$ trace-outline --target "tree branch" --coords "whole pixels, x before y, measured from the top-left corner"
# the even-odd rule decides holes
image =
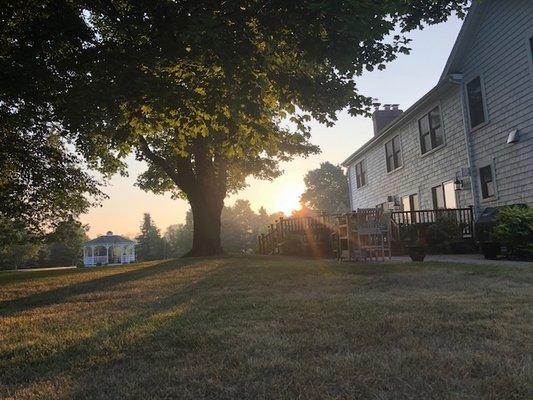
[[[168,160],[158,155],[150,148],[148,143],[142,134],[139,139],[140,148],[145,157],[164,171],[169,177],[178,187],[181,190],[187,194],[191,192],[193,186],[191,169],[188,174],[186,171],[181,170],[177,170],[172,167]]]

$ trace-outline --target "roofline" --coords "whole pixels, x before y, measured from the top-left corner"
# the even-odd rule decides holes
[[[135,241],[126,238],[122,238],[125,239],[120,241],[114,242],[108,242],[106,243],[109,244],[126,243],[135,243]],[[101,237],[97,237],[97,238],[92,239],[83,243],[83,245],[91,244],[96,240],[100,238]],[[102,241],[98,243],[105,243],[107,242]]]
[[[476,19],[477,15],[476,11],[480,8],[480,4],[477,0],[473,0],[469,10],[456,39],[454,45],[439,79],[439,83],[446,79],[450,72],[450,70],[461,48],[464,44],[465,36],[467,36],[472,25]]]
[[[446,80],[443,80],[431,89],[389,125],[377,136],[375,136],[368,141],[345,160],[341,164],[342,166],[347,167],[359,156],[365,151],[369,149],[382,138],[392,131],[399,127],[405,120],[409,119],[416,110],[436,94],[439,93],[442,88],[446,87],[450,83]]]

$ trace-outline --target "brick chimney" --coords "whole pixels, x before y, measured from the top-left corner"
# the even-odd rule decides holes
[[[372,115],[373,124],[375,137],[382,133],[385,128],[394,120],[404,112],[398,108],[400,106],[397,104],[385,104],[381,110],[381,103],[374,103],[375,110]]]

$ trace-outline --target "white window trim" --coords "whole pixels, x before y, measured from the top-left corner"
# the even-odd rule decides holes
[[[495,159],[491,159],[491,160],[478,163],[476,169],[475,173],[477,174],[478,187],[479,191],[479,198],[480,202],[484,204],[493,202],[498,200],[499,196],[498,194],[498,190],[497,175],[495,165]],[[484,199],[482,192],[482,186],[480,174],[480,169],[488,166],[492,167],[491,168],[492,176],[495,195]]]
[[[425,108],[424,112],[418,115],[415,121],[415,129],[417,133],[417,138],[419,153],[420,157],[425,157],[430,155],[445,147],[447,143],[446,138],[446,127],[444,121],[442,110],[443,110],[442,103],[443,102],[439,101],[434,103],[429,107]],[[430,150],[425,153],[422,153],[422,144],[420,134],[419,120],[428,115],[430,111],[438,107],[441,121],[441,125],[443,132],[443,143],[440,145]]]
[[[399,133],[390,137],[390,139],[386,140],[383,145],[385,160],[385,170],[387,174],[391,174],[399,170],[403,169],[404,165],[404,154],[403,143],[402,138],[400,133]],[[387,143],[388,143],[395,139],[397,137],[399,137],[400,147],[400,166],[396,168],[389,171],[388,172],[387,161],[387,152],[386,147]]]
[[[464,93],[467,110],[468,121],[466,121],[469,132],[474,132],[484,127],[490,123],[490,116],[488,110],[488,104],[485,86],[485,81],[483,73],[479,72],[480,73],[472,73],[469,77],[464,83],[463,93]],[[468,92],[467,85],[471,82],[478,77],[480,78],[480,82],[482,94],[483,102],[483,107],[485,115],[485,121],[473,127],[471,126],[470,115],[470,106],[468,96]]]

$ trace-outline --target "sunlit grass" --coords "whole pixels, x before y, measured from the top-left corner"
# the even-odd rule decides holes
[[[47,272],[0,273],[0,398],[26,399],[53,398],[117,399],[122,398],[159,398],[196,399],[272,398],[457,399],[474,398],[519,399],[531,398],[533,275],[531,269],[437,264],[361,265],[279,258],[250,257],[144,263],[130,266]]]

